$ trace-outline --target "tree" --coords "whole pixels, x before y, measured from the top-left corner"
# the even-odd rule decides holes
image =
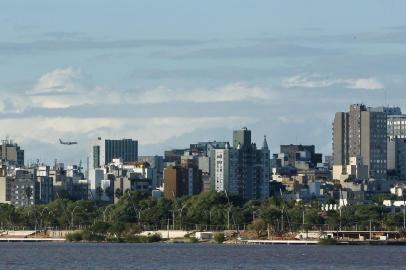
[[[105,234],[106,234],[106,233],[109,229],[109,224],[105,222],[99,221],[93,224],[95,225],[92,226],[92,230],[94,233]]]
[[[214,233],[213,238],[217,243],[223,243],[225,241],[225,237],[224,233]]]
[[[115,222],[111,224],[108,231],[113,234],[118,238],[120,238],[125,230],[126,230],[126,226],[125,223],[121,222]]]
[[[263,219],[259,218],[254,220],[253,220],[251,224],[250,225],[250,229],[254,230],[256,233],[258,238],[262,236],[267,229],[267,225],[265,221]]]

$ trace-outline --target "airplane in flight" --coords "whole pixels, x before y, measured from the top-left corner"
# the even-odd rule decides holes
[[[76,142],[65,142],[60,139],[59,140],[60,144],[65,145],[74,145],[79,143]]]

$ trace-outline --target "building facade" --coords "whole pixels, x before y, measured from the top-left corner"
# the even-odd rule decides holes
[[[237,149],[231,148],[228,143],[225,149],[212,149],[210,155],[210,176],[211,190],[218,192],[224,192],[226,191],[230,193],[238,194],[237,177],[238,153]]]
[[[7,162],[8,164],[13,165],[19,167],[23,167],[24,165],[24,150],[21,149],[19,145],[8,139],[4,140],[2,140],[2,143],[0,147],[0,157],[3,162]]]
[[[280,145],[280,153],[284,155],[286,161],[285,166],[299,167],[301,163],[306,163],[309,168],[316,168],[317,164],[322,162],[322,154],[315,152],[315,145],[295,145],[291,144],[289,145]]]
[[[406,181],[406,138],[388,138],[387,163],[388,175],[389,179]]]
[[[164,169],[164,197],[167,199],[171,199],[184,196],[188,196],[195,195],[200,193],[202,189],[202,175],[201,171],[195,166],[169,166]]]
[[[99,168],[113,161],[113,159],[121,159],[125,163],[130,162],[134,162],[138,161],[138,141],[130,139],[122,139],[118,140],[108,139],[103,139],[99,137],[96,144],[92,148],[92,153],[91,158],[92,164],[92,168]]]
[[[53,182],[51,177],[47,176],[37,176],[35,171],[23,170],[16,170],[15,178],[12,182],[11,187],[11,204],[17,207],[29,207],[38,204],[46,204],[50,203],[53,199]]]
[[[364,165],[368,166],[369,178],[373,178],[379,180],[386,179],[387,175],[387,112],[382,108],[368,108],[362,104],[352,104],[349,111],[345,113],[342,112],[336,113],[333,125],[333,165],[340,165],[342,166],[349,165],[351,157],[362,157]]]
[[[163,180],[164,159],[162,156],[156,156],[139,156],[138,159],[140,161],[149,163],[150,167],[152,171],[152,188],[154,189],[162,186]]]
[[[251,131],[245,127],[241,129],[233,132],[233,148],[237,150],[238,156],[236,175],[236,179],[238,194],[245,199],[266,199],[269,195],[270,171],[270,153],[265,136],[264,139],[263,144],[261,149],[257,149],[256,144],[251,142]]]

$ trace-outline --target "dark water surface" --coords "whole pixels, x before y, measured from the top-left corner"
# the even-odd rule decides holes
[[[113,244],[63,243],[0,243],[0,269],[136,269],[270,269],[406,269],[406,247],[386,246],[255,246],[200,244]]]

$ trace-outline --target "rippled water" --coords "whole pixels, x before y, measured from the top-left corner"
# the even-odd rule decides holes
[[[406,269],[406,247],[384,246],[255,246],[200,244],[113,244],[63,243],[0,243],[0,269],[136,269],[270,269]]]

